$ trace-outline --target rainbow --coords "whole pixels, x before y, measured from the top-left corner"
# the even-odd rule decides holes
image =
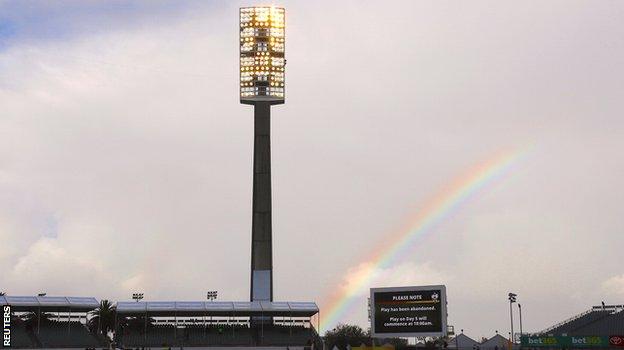
[[[360,266],[366,267],[354,276],[354,280],[349,283],[345,288],[340,288],[328,297],[326,302],[322,303],[324,312],[320,315],[320,330],[328,329],[328,326],[335,325],[342,317],[351,312],[355,305],[360,306],[358,296],[368,289],[375,275],[375,271],[389,267],[406,256],[411,252],[418,240],[433,232],[435,227],[451,216],[463,205],[488,185],[509,172],[512,167],[528,153],[528,149],[503,152],[499,153],[487,160],[476,165],[445,187],[412,217],[407,220],[407,224],[395,233],[383,237],[381,244],[376,245],[374,250]]]

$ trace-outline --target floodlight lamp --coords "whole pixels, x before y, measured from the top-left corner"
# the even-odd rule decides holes
[[[248,7],[240,8],[239,18],[240,30],[240,103],[251,104],[262,101],[266,101],[276,104],[283,103],[285,98],[285,82],[284,75],[286,62],[285,55],[285,13],[284,8],[264,6],[258,7]]]
[[[207,294],[207,299],[212,301],[213,300],[217,299],[218,293],[218,291],[208,291]]]

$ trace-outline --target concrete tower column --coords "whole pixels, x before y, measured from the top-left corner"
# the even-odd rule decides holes
[[[251,301],[273,301],[272,228],[271,172],[270,131],[270,102],[259,101],[254,103],[254,146],[253,169],[252,231],[251,274]]]

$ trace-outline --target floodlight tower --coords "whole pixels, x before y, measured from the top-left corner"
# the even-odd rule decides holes
[[[271,191],[270,118],[270,105],[283,104],[285,100],[285,12],[283,8],[262,6],[264,7],[245,7],[240,9],[240,103],[254,105],[254,140],[252,221],[251,281],[250,301],[273,301],[272,231]]]

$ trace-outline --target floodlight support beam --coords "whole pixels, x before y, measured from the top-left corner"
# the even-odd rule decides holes
[[[523,335],[522,320],[522,311],[521,304],[518,304],[519,314],[519,319],[520,333],[521,339]]]
[[[270,113],[271,101],[257,101],[253,102],[254,110],[254,141],[253,176],[252,223],[251,279],[250,301],[273,301],[273,277],[272,254],[272,208],[271,185],[271,163],[270,140]]]
[[[510,317],[511,327],[510,336],[510,349],[513,343],[514,344],[515,343],[513,331],[513,309],[512,307],[513,303],[511,299],[510,300]]]

